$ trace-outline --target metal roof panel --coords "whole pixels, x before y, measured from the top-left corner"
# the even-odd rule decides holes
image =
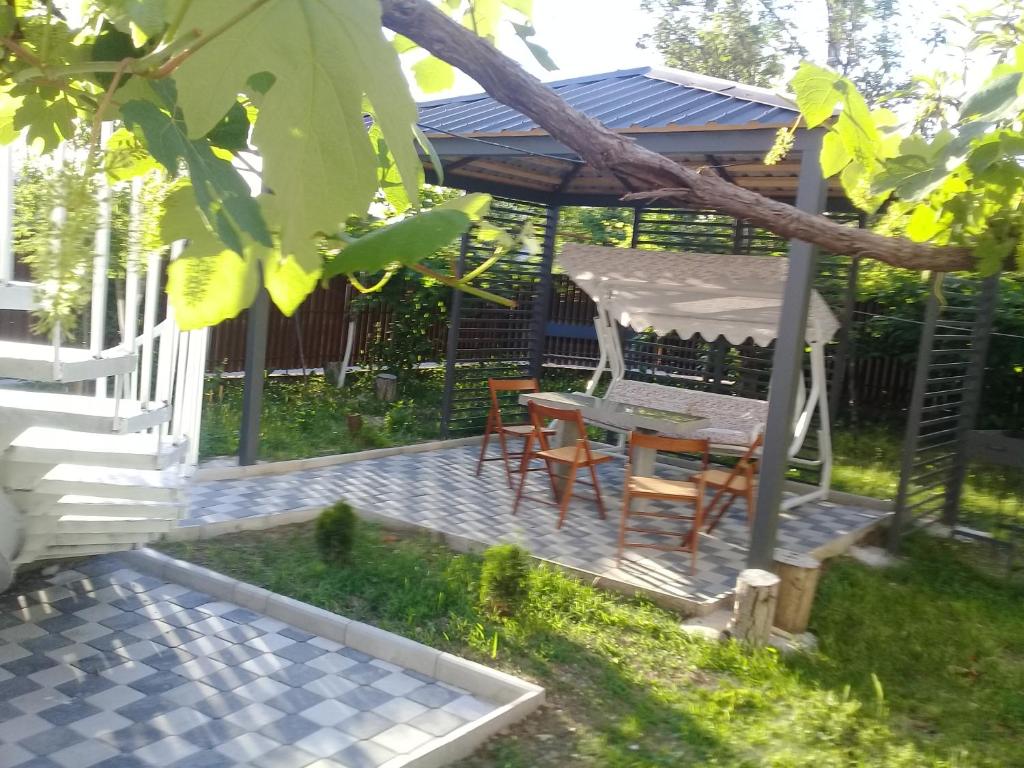
[[[646,67],[591,75],[547,83],[570,104],[614,129],[625,130],[634,127],[653,129],[683,126],[690,128],[713,124],[722,125],[756,124],[773,125],[791,123],[799,114],[791,98],[768,90],[679,70]],[[536,123],[484,93],[423,102],[419,106],[421,123],[425,129],[468,135],[477,133],[492,134],[538,130]]]

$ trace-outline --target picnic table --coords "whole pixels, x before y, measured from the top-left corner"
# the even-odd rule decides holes
[[[670,437],[687,437],[709,425],[709,419],[686,413],[627,403],[580,393],[539,392],[520,395],[520,403],[526,404],[532,400],[550,407],[579,410],[587,423],[617,431],[628,432],[635,430],[664,435]],[[635,450],[633,454],[633,468],[636,475],[653,475],[656,461],[656,451],[644,448]],[[552,443],[554,447],[573,445],[580,436],[574,423],[559,422]]]

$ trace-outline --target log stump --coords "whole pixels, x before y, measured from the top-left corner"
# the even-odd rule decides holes
[[[774,621],[780,579],[776,574],[760,569],[747,569],[740,573],[737,582],[733,615],[728,628],[729,634],[736,639],[754,646],[763,646],[769,639]]]
[[[775,554],[775,570],[780,579],[777,607],[775,613],[775,627],[795,635],[805,632],[808,625],[820,572],[820,562],[810,555],[797,553],[786,550],[777,550]]]
[[[397,375],[384,373],[376,376],[374,380],[375,394],[377,399],[384,402],[393,402],[397,397]]]

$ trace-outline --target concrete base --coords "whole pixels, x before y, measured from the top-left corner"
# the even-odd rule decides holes
[[[893,556],[885,550],[879,547],[871,546],[854,546],[849,549],[848,553],[854,560],[863,565],[874,568],[885,568],[890,567],[898,563],[898,559]]]

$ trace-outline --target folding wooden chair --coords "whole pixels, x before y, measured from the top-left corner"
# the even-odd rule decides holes
[[[513,488],[512,479],[513,468],[510,459],[522,459],[522,452],[508,452],[507,437],[525,438],[533,431],[533,426],[529,424],[505,425],[502,420],[499,394],[504,392],[523,393],[533,393],[541,391],[537,379],[500,379],[488,378],[488,385],[491,404],[488,414],[484,436],[475,474],[480,475],[484,462],[503,460],[509,489]],[[486,457],[486,452],[492,433],[497,435],[501,451],[499,456]],[[546,434],[553,434],[555,430],[545,428]]]
[[[747,507],[747,521],[748,529],[752,524],[754,516],[759,462],[757,454],[763,443],[763,435],[758,435],[731,470],[706,468],[692,476],[691,480],[702,479],[708,489],[716,492],[706,510],[706,518],[709,522],[707,532],[711,533],[738,497],[744,496]]]
[[[564,523],[575,483],[593,486],[594,496],[575,496],[596,501],[601,519],[606,517],[605,509],[595,468],[599,464],[612,460],[612,456],[593,452],[586,436],[586,428],[580,410],[555,408],[530,401],[528,408],[533,430],[527,437],[524,447],[519,485],[513,509],[513,515],[517,513],[522,499],[527,498],[560,508],[557,528],[561,528]],[[580,436],[573,445],[551,448],[548,439],[549,431],[544,424],[553,420],[574,424]],[[528,473],[535,470],[546,470],[551,484],[554,502],[524,495],[524,490]],[[585,468],[589,470],[591,482],[576,479],[578,471]],[[566,474],[562,479],[556,475],[555,466],[566,466]],[[531,468],[529,463],[535,459],[543,460],[545,465]],[[564,485],[560,494],[557,482],[564,479]]]
[[[705,468],[708,460],[709,441],[702,439],[671,438],[632,432],[629,439],[629,459],[627,463],[622,516],[620,523],[618,557],[620,562],[625,548],[649,548],[661,551],[689,551],[691,555],[691,573],[695,570],[700,530],[703,524],[705,505],[705,486],[703,480],[687,481],[669,480],[651,476],[641,476],[633,473],[636,449],[645,449],[677,453],[700,454]],[[633,508],[633,501],[638,499],[667,501],[693,506],[693,513],[689,515],[656,509],[647,504],[637,510]],[[643,527],[632,524],[634,517],[656,518],[668,521],[682,521],[690,524],[687,530],[674,530],[670,527]],[[679,539],[678,545],[660,544],[652,540],[655,536]],[[626,541],[628,533],[644,534],[646,540]]]

